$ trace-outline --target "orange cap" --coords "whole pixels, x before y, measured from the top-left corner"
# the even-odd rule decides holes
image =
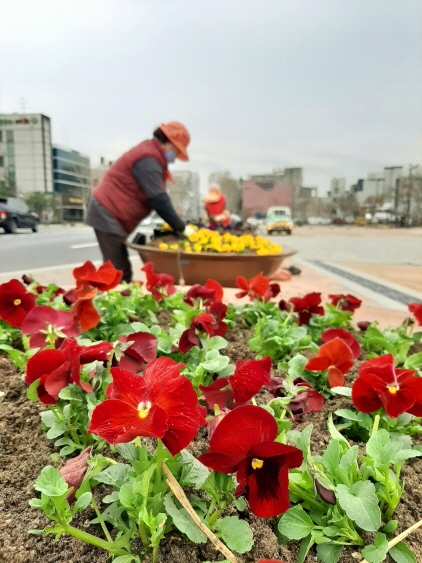
[[[203,199],[205,203],[215,203],[221,200],[223,196],[223,195],[220,188],[217,184],[211,184],[208,189],[208,190]]]
[[[160,125],[159,128],[166,136],[169,140],[176,148],[177,152],[176,157],[180,160],[185,161],[189,160],[187,152],[187,147],[190,141],[190,136],[188,131],[184,125],[178,122],[172,122]]]

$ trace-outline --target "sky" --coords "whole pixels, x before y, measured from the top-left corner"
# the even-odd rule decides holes
[[[92,168],[97,166],[102,155],[109,161],[150,136],[157,125],[170,121],[181,121],[190,131],[189,163],[176,162],[170,169],[199,172],[203,192],[211,172],[229,170],[234,178],[247,178],[249,174],[271,173],[274,168],[302,167],[304,186],[317,186],[319,196],[327,192],[332,177],[345,177],[348,186],[387,166],[422,164],[422,1],[415,0],[0,0],[0,113],[43,113],[52,119],[52,141],[89,155]]]

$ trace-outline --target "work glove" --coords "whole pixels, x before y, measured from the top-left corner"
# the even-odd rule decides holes
[[[185,228],[183,232],[183,235],[187,237],[188,237],[196,232],[196,230],[193,226],[188,224]]]

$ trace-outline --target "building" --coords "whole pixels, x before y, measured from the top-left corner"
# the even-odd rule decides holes
[[[51,128],[50,118],[42,114],[15,114],[0,114],[0,189],[5,193],[22,197],[33,192],[40,192],[53,193],[53,188]]]
[[[353,188],[359,205],[370,207],[373,211],[380,208],[385,208],[393,209],[401,179],[403,178],[403,167],[399,166],[393,166],[391,167],[385,167],[382,172],[369,173],[366,179],[360,179]]]
[[[90,175],[90,184],[91,190],[100,183],[105,174],[112,164],[112,161],[108,161],[103,157],[101,157],[99,165],[95,168],[91,168]]]
[[[330,184],[330,190],[326,196],[331,197],[332,201],[335,202],[340,198],[344,197],[347,191],[346,184],[346,178],[332,178]]]
[[[226,196],[227,208],[232,214],[237,214],[240,212],[241,202],[241,195],[239,181],[232,177],[230,171],[224,171],[222,172],[215,172],[210,174],[208,180],[210,185],[214,183],[220,186],[222,193]]]
[[[241,214],[243,221],[250,217],[265,215],[269,207],[274,206],[287,206],[292,208],[293,198],[293,187],[290,185],[282,185],[278,184],[274,181],[260,181],[250,179],[242,182],[242,201]]]
[[[284,168],[286,169],[277,168],[270,174],[251,175],[248,179],[258,182],[270,182],[274,185],[287,186],[292,186],[292,193],[291,208],[294,217],[295,215],[296,200],[299,196],[303,181],[303,169],[299,167],[295,167],[293,168]],[[274,204],[278,206],[282,204]]]
[[[202,213],[202,203],[200,198],[199,183],[199,174],[188,171],[172,171],[173,182],[167,182],[166,187],[167,192],[179,216],[186,220],[196,220],[200,218]]]
[[[60,197],[62,205],[62,220],[71,222],[76,221],[83,221],[85,213],[86,204],[89,198],[90,190],[90,162],[88,156],[66,147],[60,145],[54,144],[52,149],[53,159],[54,193]]]

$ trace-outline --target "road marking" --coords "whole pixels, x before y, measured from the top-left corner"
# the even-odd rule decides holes
[[[96,242],[92,242],[90,243],[86,243],[74,245],[72,245],[68,248],[75,249],[84,248],[96,246],[99,244]]]

